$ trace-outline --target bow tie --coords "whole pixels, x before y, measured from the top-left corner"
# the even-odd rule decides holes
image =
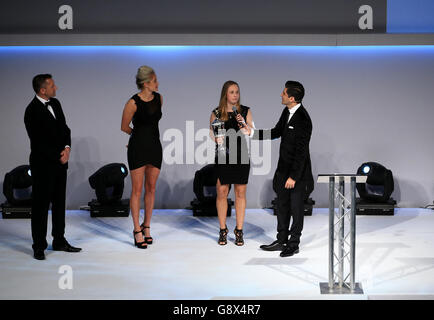
[[[51,103],[49,100],[47,103],[46,101],[44,105],[48,107],[48,105],[49,107]]]

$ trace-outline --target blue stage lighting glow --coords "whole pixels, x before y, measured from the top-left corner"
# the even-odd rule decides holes
[[[121,167],[121,172],[124,173],[125,173],[125,171],[124,167]]]
[[[370,171],[370,166],[367,165],[363,167],[362,170],[365,174],[368,174]]]
[[[31,176],[31,170],[28,170],[27,174],[30,176]]]
[[[299,52],[319,53],[352,52],[362,52],[381,53],[417,51],[430,52],[434,52],[434,45],[375,45],[353,46],[233,46],[229,45],[227,46],[0,46],[0,54],[17,53],[27,53],[40,52],[74,54],[88,54],[93,53],[100,54],[101,52],[120,53],[137,53],[144,52],[163,54],[180,54],[203,53],[207,54],[212,53],[246,53],[250,52],[255,53],[259,52],[266,53],[276,53]]]

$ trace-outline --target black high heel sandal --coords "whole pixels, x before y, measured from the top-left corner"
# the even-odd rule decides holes
[[[141,227],[141,231],[145,237],[145,239],[144,237],[146,243],[148,244],[152,244],[153,242],[153,238],[151,237],[146,237],[145,234],[144,229],[150,229],[150,226],[146,226],[143,224],[141,224],[140,227]]]
[[[236,239],[235,238],[235,243],[237,246],[241,246],[244,245],[243,235],[243,231],[242,229],[238,230],[239,229],[235,228],[234,232]]]
[[[220,229],[219,235],[219,239],[218,241],[219,245],[226,245],[227,243],[227,241],[228,229],[226,225],[225,229]]]
[[[142,249],[146,249],[147,247],[147,243],[145,241],[141,242],[137,242],[136,238],[135,237],[136,234],[142,233],[141,229],[140,231],[134,231],[133,229],[134,244],[137,248]]]

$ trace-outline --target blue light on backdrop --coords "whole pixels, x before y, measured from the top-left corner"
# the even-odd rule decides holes
[[[394,45],[332,46],[236,46],[228,45],[226,46],[0,46],[0,54],[8,54],[12,53],[17,54],[22,53],[37,52],[83,54],[98,54],[102,52],[123,53],[129,52],[130,53],[147,51],[148,52],[155,52],[159,54],[180,54],[199,53],[208,54],[209,52],[227,54],[257,52],[271,53],[302,52],[313,53],[332,53],[337,51],[342,52],[346,51],[351,52],[382,53],[399,52],[404,53],[410,51],[430,52],[434,49],[434,45]]]

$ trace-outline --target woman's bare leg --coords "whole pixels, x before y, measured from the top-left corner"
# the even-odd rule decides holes
[[[144,202],[145,206],[144,225],[150,227],[151,219],[154,206],[156,189],[156,184],[160,173],[160,169],[151,165],[147,165],[145,169],[145,191]],[[144,231],[146,237],[150,237],[150,229],[145,227]]]
[[[236,227],[238,230],[242,230],[245,216],[246,202],[246,193],[247,185],[245,184],[235,184],[235,191],[234,189],[235,195],[235,199],[236,221]]]
[[[131,178],[132,182],[132,190],[130,200],[130,206],[132,218],[133,219],[134,231],[140,231],[139,214],[140,216],[140,202],[143,185],[145,171],[145,167],[141,167],[130,171]],[[144,242],[143,234],[139,233],[135,235],[137,242]]]

